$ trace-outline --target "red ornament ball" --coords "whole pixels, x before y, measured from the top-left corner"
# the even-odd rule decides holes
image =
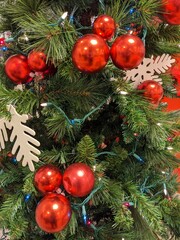
[[[104,68],[108,61],[109,57],[109,48],[104,39],[97,35],[93,34],[87,34],[85,35],[79,39],[78,39],[73,48],[72,53],[72,59],[73,63],[77,69],[83,72],[91,73],[99,71]]]
[[[57,67],[55,67],[55,66],[52,62],[48,62],[47,67],[45,70],[44,72],[43,70],[43,75],[46,76],[51,76],[55,75],[57,71]]]
[[[178,0],[162,0],[162,9],[163,13],[162,15],[165,21],[170,24],[173,25],[180,25],[180,1]]]
[[[180,83],[180,54],[177,54],[173,57],[176,61],[174,65],[170,70],[170,72],[173,77],[177,82],[179,85]]]
[[[95,179],[94,174],[90,167],[87,165],[83,163],[75,163],[71,165],[65,170],[63,177],[63,184],[66,191],[70,194],[75,197],[83,197],[89,194],[93,188],[94,187]]]
[[[48,77],[50,77],[56,74],[57,70],[57,66],[56,68],[53,63],[49,62],[47,63],[47,67],[44,71],[40,72],[37,72],[35,73],[37,77],[38,75],[39,77],[38,81],[43,80]]]
[[[151,103],[156,105],[159,104],[159,103],[163,96],[163,88],[160,83],[157,82],[153,80],[147,80],[145,81],[139,85],[137,89],[140,90],[144,90],[144,94],[143,92],[144,97],[145,97],[150,100]]]
[[[93,33],[98,35],[105,39],[112,39],[110,38],[114,35],[116,27],[116,24],[114,20],[111,16],[106,15],[102,15],[98,17],[97,17],[94,22],[93,25]]]
[[[28,64],[31,70],[36,71],[34,72],[44,71],[47,67],[46,56],[44,52],[38,51],[32,50],[34,51],[31,51],[28,55]]]
[[[111,48],[110,53],[112,60],[115,66],[121,69],[127,70],[132,69],[138,66],[142,61],[145,55],[145,47],[143,41],[138,37],[134,35],[129,34],[125,34],[117,38],[114,42]]]
[[[71,216],[71,208],[69,200],[64,196],[59,194],[53,193],[49,193],[41,199],[36,208],[35,215],[36,222],[41,229],[46,232],[51,233],[55,233],[60,231],[64,229],[70,220]]]
[[[62,175],[58,167],[55,166],[50,164],[48,164],[39,168],[36,172],[34,176],[34,184],[37,189],[38,190],[42,193],[45,194],[49,192],[53,192],[57,190],[60,186],[62,182]]]
[[[3,45],[5,45],[5,38],[0,38],[0,46]]]
[[[30,68],[29,68],[26,56],[20,54],[16,54],[8,58],[5,63],[5,72],[8,77],[13,83],[18,84],[23,84],[31,81],[32,79],[30,76],[30,72],[31,72]]]

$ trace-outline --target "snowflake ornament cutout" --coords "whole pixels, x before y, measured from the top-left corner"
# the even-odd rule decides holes
[[[29,117],[25,114],[21,115],[17,113],[15,108],[11,105],[8,105],[8,110],[11,114],[11,119],[9,122],[7,119],[3,118],[0,119],[0,151],[5,148],[5,144],[8,140],[8,138],[7,129],[11,130],[10,137],[10,142],[14,143],[11,153],[16,156],[17,161],[22,161],[22,166],[24,166],[28,165],[30,170],[33,171],[35,170],[33,162],[38,162],[39,160],[38,156],[40,152],[36,147],[40,146],[40,143],[34,138],[32,137],[36,134],[34,130],[25,125]]]
[[[137,67],[131,70],[125,71],[126,75],[124,78],[124,80],[128,81],[132,81],[132,83],[131,83],[134,88],[137,88],[138,85],[147,80],[152,80],[162,83],[162,79],[157,75],[155,75],[155,73],[159,74],[164,73],[170,68],[175,61],[169,54],[164,54],[161,56],[159,56],[154,59],[154,58],[152,55],[151,58],[144,58],[141,64]]]

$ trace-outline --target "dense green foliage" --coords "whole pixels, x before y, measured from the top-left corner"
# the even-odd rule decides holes
[[[128,82],[124,80],[124,71],[116,68],[110,61],[102,71],[92,74],[81,73],[72,65],[71,54],[72,48],[77,39],[84,34],[92,32],[91,17],[104,13],[111,15],[117,23],[117,30],[113,39],[108,42],[109,47],[117,36],[127,33],[126,27],[133,23],[144,27],[140,37],[145,38],[146,50],[146,57],[160,55],[164,53],[174,54],[180,52],[180,30],[179,26],[171,26],[164,23],[154,24],[153,17],[159,15],[161,11],[159,0],[141,0],[137,1],[125,0],[101,0],[97,1],[89,0],[53,0],[9,0],[0,2],[1,7],[0,12],[2,17],[0,31],[10,30],[14,39],[10,44],[0,63],[0,117],[10,117],[5,105],[14,104],[19,114],[27,113],[31,115],[28,125],[36,131],[36,137],[41,143],[40,162],[35,164],[36,169],[47,163],[51,163],[59,167],[63,173],[66,167],[75,162],[83,162],[91,166],[94,171],[96,178],[95,190],[88,201],[84,198],[75,198],[66,193],[72,205],[73,213],[70,223],[63,231],[55,234],[47,234],[38,227],[35,221],[35,210],[38,202],[42,197],[35,188],[33,184],[34,174],[26,167],[22,167],[20,163],[14,163],[8,154],[11,149],[11,144],[7,141],[6,146],[0,153],[0,228],[5,229],[4,237],[8,234],[11,240],[38,240],[42,239],[55,240],[86,240],[90,239],[103,240],[157,240],[180,239],[180,201],[175,194],[178,188],[176,177],[172,175],[172,170],[180,164],[173,153],[180,148],[179,140],[176,135],[171,142],[167,141],[179,127],[179,111],[168,113],[164,111],[164,107],[161,103],[158,108],[154,108],[147,99]],[[22,52],[26,55],[34,48],[43,49],[47,55],[57,67],[57,73],[53,76],[40,81],[36,79],[32,82],[23,86],[23,91],[14,89],[14,85],[7,77],[4,71],[4,62],[11,54]],[[169,96],[176,96],[173,86],[173,80],[168,72],[162,75],[164,92]],[[81,208],[84,199],[88,218],[94,223],[89,226],[84,224]],[[58,24],[60,18],[67,10],[68,16],[62,24]],[[135,14],[128,13],[132,7],[136,9]],[[28,193],[31,197],[28,202],[24,200]],[[43,108],[40,104],[48,102],[48,106]],[[28,41],[24,41],[24,33],[28,37]],[[169,145],[175,151],[169,150]],[[164,191],[166,187],[168,195]]]

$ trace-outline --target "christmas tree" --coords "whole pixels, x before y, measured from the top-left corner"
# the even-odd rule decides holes
[[[1,1],[0,48],[0,166],[0,227],[3,233],[0,239],[23,240],[37,239],[60,240],[86,240],[90,239],[101,240],[157,240],[180,239],[180,210],[179,186],[180,172],[178,155],[179,145],[179,110],[167,111],[168,101],[162,101],[163,97],[174,98],[178,102],[180,79],[180,2],[176,0],[98,0],[68,0],[9,0]]]

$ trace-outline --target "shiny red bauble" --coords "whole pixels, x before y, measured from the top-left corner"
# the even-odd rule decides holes
[[[0,38],[0,46],[3,45],[5,45],[5,38]]]
[[[63,177],[63,184],[66,191],[70,194],[75,197],[83,197],[89,194],[92,190],[94,186],[95,181],[95,177],[93,172],[89,166],[83,163],[75,163],[71,165],[65,170]]]
[[[57,67],[55,67],[55,66],[52,62],[48,62],[47,64],[47,68],[46,68],[44,72],[43,70],[43,75],[46,76],[51,76],[55,75],[57,71]]]
[[[138,37],[130,34],[126,34],[117,38],[114,42],[111,48],[110,53],[112,60],[115,66],[121,69],[125,70],[129,70],[134,68],[138,66],[142,61],[145,55],[145,47],[143,41]]]
[[[56,74],[57,70],[57,66],[56,68],[53,63],[48,62],[47,65],[47,67],[44,71],[40,72],[36,72],[36,76],[39,76],[40,77],[39,80],[43,80],[48,77],[50,77]]]
[[[47,60],[46,56],[44,52],[38,51],[32,50],[34,51],[31,51],[28,55],[28,64],[31,70],[36,71],[34,72],[44,71],[47,67]]]
[[[139,85],[137,89],[140,90],[144,90],[143,94],[151,103],[156,105],[159,104],[159,103],[163,96],[163,88],[160,83],[157,82],[153,80],[147,80],[145,81]]]
[[[83,72],[91,73],[99,71],[104,68],[108,61],[109,57],[109,48],[104,39],[99,36],[95,34],[88,34],[86,35],[85,35],[79,39],[78,39],[73,48],[72,53],[72,59],[73,63],[77,69]]]
[[[116,24],[114,20],[111,16],[106,15],[102,15],[98,17],[97,17],[94,22],[93,25],[93,33],[98,35],[102,37],[102,38],[106,40],[111,39],[112,36],[114,35],[116,27]]]
[[[170,24],[173,25],[180,25],[180,1],[178,0],[162,0],[162,8],[163,14],[162,14],[165,21]]]
[[[180,86],[180,54],[176,54],[176,55],[172,57],[177,61],[175,63],[170,70],[170,72],[173,77],[177,82]]]
[[[18,84],[23,84],[31,81],[33,79],[30,77],[30,73],[31,71],[28,65],[27,58],[26,56],[20,54],[16,54],[8,58],[5,63],[5,72],[8,77],[13,83]]]
[[[175,86],[177,92],[177,96],[180,97],[180,54],[177,54],[172,57],[176,60],[176,61],[174,65],[169,69],[170,74],[172,75],[173,79],[177,80],[176,81],[174,86]]]
[[[36,222],[41,229],[46,232],[51,233],[55,233],[60,231],[64,229],[68,223],[71,217],[71,208],[69,200],[64,196],[59,194],[53,193],[49,193],[41,199],[41,200],[38,204],[35,211],[35,216]]]
[[[48,164],[39,168],[36,172],[34,176],[34,184],[38,191],[39,191],[44,194],[55,191],[59,188],[62,182],[62,175],[58,167],[55,166],[50,164]]]

